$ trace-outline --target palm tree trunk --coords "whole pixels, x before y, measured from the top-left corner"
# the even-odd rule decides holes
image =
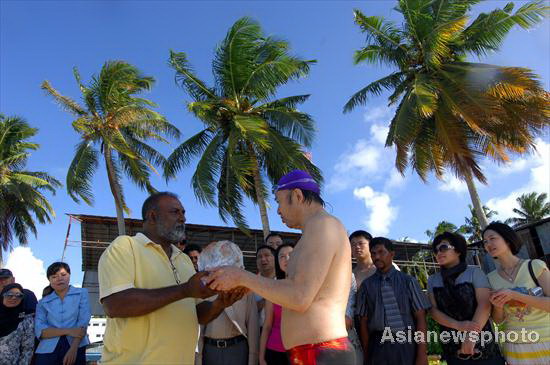
[[[472,175],[469,172],[465,174],[465,179],[468,189],[474,208],[477,217],[482,230],[489,225],[487,218],[483,209],[482,204],[475,185]]]
[[[106,146],[104,150],[107,172],[110,188],[114,198],[117,216],[117,220],[118,230],[119,235],[125,235],[125,225],[124,214],[122,204],[121,196],[118,185],[116,182],[116,175],[112,164],[111,153],[111,149]]]
[[[257,201],[259,206],[263,232],[264,239],[269,235],[270,231],[264,191],[261,177],[259,169],[259,165],[255,154],[252,146],[249,144],[248,146],[251,159],[254,161],[254,183],[256,194]]]

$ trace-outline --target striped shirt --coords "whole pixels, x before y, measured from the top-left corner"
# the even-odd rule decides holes
[[[428,299],[421,289],[416,279],[411,276],[392,267],[389,272],[384,275],[379,271],[370,277],[364,280],[359,289],[357,296],[357,305],[356,310],[357,315],[367,317],[367,324],[369,332],[383,332],[387,324],[385,307],[382,296],[382,283],[383,279],[387,279],[392,288],[404,328],[410,326],[414,331],[415,327],[414,313],[421,309],[425,310],[429,309],[431,305]]]

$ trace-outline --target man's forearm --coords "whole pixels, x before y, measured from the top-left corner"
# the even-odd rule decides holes
[[[299,288],[295,286],[291,279],[277,280],[267,278],[243,271],[242,275],[242,285],[270,302],[277,304],[285,308],[301,312],[305,311],[311,303],[309,299],[305,297]]]
[[[369,339],[369,334],[368,330],[367,321],[365,317],[361,317],[360,319],[359,328],[359,336],[361,344],[363,350],[364,358],[365,363],[366,363],[368,351]]]
[[[197,315],[198,321],[200,325],[206,324],[210,322],[219,316],[224,309],[223,305],[217,301],[209,302],[211,301],[203,301],[196,306]]]
[[[155,289],[140,289],[134,288],[115,293],[107,297],[102,300],[103,307],[108,317],[115,318],[120,318],[135,317],[145,315],[176,301],[189,297],[186,283],[184,284]]]
[[[417,350],[416,361],[417,364],[421,363],[427,365],[427,340],[428,342],[427,333],[427,325],[426,314],[424,310],[419,310],[415,313],[416,325],[416,331],[423,333],[422,338],[425,340],[417,342],[416,349]]]

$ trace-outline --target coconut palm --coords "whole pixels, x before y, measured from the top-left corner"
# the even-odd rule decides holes
[[[165,136],[179,138],[179,131],[162,116],[151,109],[157,105],[146,99],[135,96],[151,88],[154,83],[154,78],[142,75],[138,69],[124,61],[110,61],[105,63],[98,77],[94,75],[88,85],[84,85],[76,68],[74,70],[74,76],[82,94],[83,105],[61,94],[51,86],[47,80],[43,82],[42,87],[61,107],[76,118],[72,123],[73,129],[80,135],[80,141],[76,146],[76,152],[67,173],[66,184],[69,195],[78,203],[81,199],[88,204],[93,204],[92,180],[98,166],[100,153],[104,159],[110,188],[115,201],[119,234],[125,234],[124,213],[130,214],[125,199],[121,182],[123,173],[142,189],[151,193],[155,191],[150,182],[150,172],[156,172],[155,166],[163,166],[166,160],[158,151],[145,142],[152,140],[167,143]]]
[[[439,179],[449,172],[466,181],[481,227],[488,224],[473,179],[486,183],[486,179],[479,165],[479,160],[487,156],[499,162],[509,161],[508,153],[525,153],[534,149],[534,139],[549,123],[549,99],[536,76],[529,69],[467,62],[467,55],[483,56],[499,48],[508,32],[517,24],[526,30],[538,23],[546,16],[548,9],[542,1],[525,4],[513,13],[514,3],[507,4],[504,8],[481,14],[468,24],[468,11],[481,0],[399,0],[397,10],[403,15],[404,23],[400,26],[381,17],[364,15],[359,10],[355,10],[355,21],[367,36],[366,46],[355,53],[354,62],[390,65],[395,72],[371,83],[353,95],[343,109],[347,112],[365,103],[370,95],[379,95],[385,90],[390,91],[389,104],[397,104],[396,114],[391,121],[386,146],[396,146],[396,167],[402,174],[409,164],[424,181],[432,170]]]
[[[550,203],[547,199],[548,197],[546,193],[542,193],[530,192],[532,193],[523,194],[516,199],[520,208],[514,208],[512,211],[520,217],[515,217],[509,218],[506,222],[517,226],[538,221],[550,215]]]
[[[426,237],[427,235],[429,239],[429,243],[431,244],[436,236],[445,232],[458,233],[464,233],[463,229],[462,227],[458,227],[454,224],[450,222],[446,221],[443,221],[439,222],[434,231],[428,230],[425,231]]]
[[[259,206],[264,236],[270,232],[266,205],[267,193],[266,180],[273,182],[292,169],[306,169],[320,180],[320,172],[307,158],[301,147],[310,147],[314,134],[314,122],[309,115],[298,110],[297,106],[307,100],[309,95],[292,96],[276,99],[275,95],[278,87],[308,74],[312,62],[289,55],[289,43],[275,38],[264,36],[258,23],[246,17],[236,21],[216,50],[212,66],[215,82],[213,86],[209,86],[195,75],[185,53],[170,52],[169,63],[176,73],[176,81],[192,99],[187,106],[189,111],[204,123],[204,129],[177,147],[169,157],[165,172],[167,178],[171,178],[181,169],[189,164],[194,157],[200,157],[191,182],[195,195],[201,203],[218,207],[220,217],[226,222],[231,218],[237,226],[246,231],[247,224],[242,212],[243,201],[246,196]]]
[[[15,236],[21,245],[28,244],[28,232],[33,233],[36,237],[37,233],[35,220],[42,224],[51,222],[51,218],[55,216],[55,212],[43,192],[50,192],[55,194],[55,189],[61,186],[60,182],[45,172],[25,170],[25,166],[32,150],[37,150],[39,145],[28,140],[37,134],[37,129],[31,128],[25,120],[19,117],[7,117],[0,114],[0,265],[2,261],[2,252],[12,250]]]
[[[472,205],[468,204],[468,208],[470,213],[470,217],[465,217],[465,224],[461,226],[461,231],[466,234],[468,234],[468,242],[473,243],[478,242],[482,240],[482,228],[477,217],[475,209]],[[498,215],[498,212],[492,210],[484,205],[483,208],[484,213],[489,221],[493,216]]]

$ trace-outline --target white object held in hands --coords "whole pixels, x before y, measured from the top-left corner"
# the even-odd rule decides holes
[[[198,267],[199,271],[207,271],[220,266],[235,266],[244,269],[243,254],[240,248],[235,243],[225,240],[211,243],[203,249],[198,260]]]

